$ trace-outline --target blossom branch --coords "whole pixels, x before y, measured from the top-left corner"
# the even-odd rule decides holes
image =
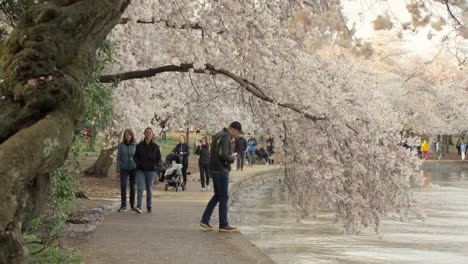
[[[244,79],[229,71],[222,68],[218,69],[212,65],[208,64],[205,65],[205,69],[195,69],[194,65],[185,63],[186,64],[174,65],[168,65],[144,70],[127,72],[111,75],[101,76],[99,79],[101,83],[108,83],[116,81],[123,81],[133,79],[137,79],[153,77],[159,73],[168,72],[191,72],[195,73],[216,75],[218,74],[223,75],[233,80],[242,86],[246,90],[261,100],[289,109],[313,121],[325,120],[325,117],[318,117],[308,113],[298,106],[290,103],[284,103],[278,102],[273,98],[267,95],[260,89],[258,85],[248,80]]]

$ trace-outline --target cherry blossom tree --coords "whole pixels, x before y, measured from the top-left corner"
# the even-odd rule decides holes
[[[5,165],[0,171],[0,249],[2,262],[24,263],[27,255],[22,246],[21,231],[35,214],[34,208],[44,201],[50,172],[62,164],[73,138],[73,132],[83,109],[83,88],[92,73],[96,50],[118,21],[108,40],[118,41],[117,62],[109,69],[109,74],[98,78],[103,83],[121,81],[114,94],[114,120],[111,130],[119,132],[127,126],[139,130],[154,120],[170,119],[177,124],[200,123],[213,130],[235,118],[243,122],[250,130],[260,126],[269,128],[282,138],[287,183],[293,200],[310,215],[321,206],[334,210],[348,231],[356,232],[369,225],[378,230],[382,217],[394,211],[404,217],[417,206],[409,188],[420,183],[419,160],[397,145],[401,142],[400,132],[415,120],[405,120],[411,100],[396,100],[400,94],[416,99],[429,93],[442,93],[448,85],[454,89],[443,96],[425,97],[436,100],[429,113],[421,111],[417,118],[428,118],[430,124],[435,119],[438,128],[463,125],[454,113],[464,108],[458,103],[466,100],[466,88],[451,86],[442,81],[435,87],[429,82],[430,89],[420,89],[423,78],[412,78],[407,92],[401,88],[403,74],[395,68],[392,77],[374,77],[392,72],[372,69],[373,46],[353,36],[353,29],[346,28],[346,19],[341,13],[340,1],[273,0],[241,1],[133,1],[126,12],[129,1],[116,0],[98,1],[39,1],[27,12],[2,46],[0,97],[5,110],[0,113],[0,160]],[[334,54],[325,49],[331,44],[366,58],[369,62],[357,62],[345,52]],[[455,94],[460,97],[452,107],[446,107],[446,96]],[[416,123],[414,130],[422,126]],[[19,152],[17,146],[24,146]]]
[[[420,133],[450,131],[462,127],[463,107],[457,103],[454,108],[446,105],[451,96],[462,93],[459,100],[466,100],[463,88],[454,86],[443,80],[435,85],[427,74],[420,76],[411,68],[400,67],[406,63],[401,61],[377,70],[369,65],[380,66],[372,60],[374,49],[353,37],[346,27],[337,4],[321,9],[304,2],[285,7],[281,1],[271,3],[260,1],[251,4],[188,2],[185,6],[173,3],[153,4],[142,1],[129,8],[126,19],[111,35],[117,39],[132,36],[122,47],[122,64],[110,70],[115,74],[102,77],[103,82],[117,79],[122,81],[149,78],[152,88],[163,94],[182,88],[181,93],[176,93],[171,109],[179,113],[178,117],[190,122],[197,122],[194,113],[204,113],[206,124],[234,116],[228,111],[222,116],[218,106],[231,105],[242,113],[251,113],[248,119],[268,127],[277,134],[283,135],[285,156],[288,165],[287,180],[294,201],[310,214],[320,205],[336,210],[338,220],[343,220],[348,231],[357,232],[365,226],[372,225],[378,230],[382,217],[393,210],[398,211],[404,218],[416,203],[409,189],[420,182],[419,163],[412,154],[397,146],[407,139],[401,137],[401,131],[410,130]],[[237,83],[242,89],[235,93],[226,92],[208,107],[202,93],[212,94],[220,92],[219,85],[207,83],[198,75],[225,78],[217,83]],[[350,51],[328,55],[324,46],[332,44]],[[166,86],[159,84],[163,72],[170,72]],[[140,41],[145,35],[158,36],[152,41]],[[174,105],[182,101],[192,103],[181,108]],[[242,16],[230,17],[231,10],[237,10]],[[352,54],[364,55],[366,60],[352,58]],[[131,84],[140,87],[148,79]],[[159,59],[141,55],[150,53]],[[406,81],[411,74],[419,77]],[[240,95],[245,89],[248,99]],[[319,35],[324,41],[313,41]],[[459,113],[448,119],[447,114]],[[190,111],[202,108],[206,111]],[[421,217],[421,211],[414,210]]]

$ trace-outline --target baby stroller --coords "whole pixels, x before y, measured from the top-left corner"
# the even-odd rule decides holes
[[[166,156],[165,164],[166,162],[166,170],[164,173],[165,182],[166,182],[164,190],[167,191],[170,186],[177,192],[180,186],[181,188],[182,186],[182,190],[185,191],[185,187],[182,183],[182,170],[183,166],[181,163],[181,159],[179,155],[175,154],[170,154]],[[176,164],[172,165],[172,164],[175,160]]]

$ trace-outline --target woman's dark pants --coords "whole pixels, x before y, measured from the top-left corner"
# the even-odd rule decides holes
[[[126,207],[127,201],[126,197],[127,185],[128,179],[130,179],[130,187],[129,185],[130,190],[130,194],[129,199],[131,208],[134,208],[135,202],[135,189],[136,181],[135,170],[127,170],[121,169],[120,173],[121,193],[121,207]]]

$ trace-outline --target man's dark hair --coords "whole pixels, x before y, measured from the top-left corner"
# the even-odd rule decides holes
[[[242,134],[243,133],[242,130],[242,125],[239,123],[241,122],[235,121],[231,123],[229,127],[237,130]]]
[[[153,132],[152,128],[148,127],[144,130],[144,132],[145,134],[147,130],[151,130],[151,132]]]

